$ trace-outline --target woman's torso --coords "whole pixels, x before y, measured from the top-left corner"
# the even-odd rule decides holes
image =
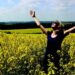
[[[56,51],[61,49],[61,44],[63,40],[64,36],[63,32],[61,32],[54,38],[51,37],[52,32],[49,32],[48,30],[47,35],[47,49],[49,50]]]

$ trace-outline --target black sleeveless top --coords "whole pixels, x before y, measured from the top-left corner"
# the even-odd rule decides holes
[[[47,31],[47,51],[48,49],[51,53],[51,51],[56,52],[57,50],[61,50],[61,44],[63,40],[66,35],[65,36],[63,30],[61,30],[58,34],[56,38],[52,38],[51,35],[52,32]]]

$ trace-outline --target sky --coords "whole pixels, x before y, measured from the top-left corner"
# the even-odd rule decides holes
[[[18,22],[22,21],[26,22],[29,21],[33,21],[32,17],[29,15],[29,11],[32,10],[34,10],[36,13],[37,18],[41,21],[52,21],[56,20],[63,21],[75,21],[75,0],[0,0],[0,22],[4,22],[15,21],[20,21]]]

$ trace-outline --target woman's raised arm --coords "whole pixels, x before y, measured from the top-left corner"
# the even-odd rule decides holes
[[[64,31],[64,34],[66,34],[74,30],[75,30],[75,26],[73,26],[73,27],[68,29]]]
[[[38,27],[40,27],[43,32],[43,33],[47,34],[47,32],[46,27],[45,29],[43,25],[41,25],[41,24],[37,17],[35,15],[35,11],[30,11],[30,14],[31,16],[34,20]]]

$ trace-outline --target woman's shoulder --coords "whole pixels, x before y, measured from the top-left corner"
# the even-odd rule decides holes
[[[47,31],[47,35],[51,35],[52,31]]]

